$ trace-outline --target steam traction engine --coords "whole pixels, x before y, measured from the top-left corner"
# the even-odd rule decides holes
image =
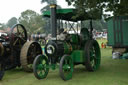
[[[74,19],[71,17],[76,15],[76,10],[74,9],[57,9],[56,11],[56,5],[51,5],[50,8],[51,8],[51,12],[49,11],[43,12],[44,16],[48,17],[52,17],[51,18],[52,37],[45,46],[45,54],[41,55],[41,54],[36,57],[33,64],[33,68],[34,74],[37,79],[42,79],[46,77],[48,73],[50,68],[53,70],[55,70],[59,65],[59,71],[60,75],[63,80],[68,80],[72,78],[72,75],[74,68],[75,65],[82,64],[85,66],[88,71],[94,71],[98,69],[100,65],[100,61],[101,57],[99,45],[98,45],[97,41],[92,38],[92,29],[93,31],[92,24],[92,20],[90,20],[90,30],[89,32],[87,28],[81,28],[81,29],[77,26],[78,27],[76,31],[73,27],[73,26],[75,22],[84,20],[89,19],[85,16],[81,16]],[[57,26],[57,21],[56,19],[60,20],[60,22],[59,26]],[[60,23],[64,20],[65,21],[66,25],[62,25],[64,22]],[[67,31],[61,28],[69,28]],[[58,33],[57,32],[57,27],[59,28]],[[80,29],[80,33],[78,32]],[[63,27],[66,26],[68,27]],[[69,22],[66,22],[67,21]],[[61,26],[60,25],[61,23]],[[70,28],[69,27],[70,25]]]
[[[26,30],[24,26],[20,24],[18,24],[14,25],[11,29],[9,34],[8,32],[7,35],[1,35],[0,38],[0,80],[2,79],[5,72],[7,70],[15,68],[18,66],[18,67],[22,66],[22,68],[26,71],[31,72],[32,70],[32,64],[35,57],[37,55],[42,53],[40,45],[36,42],[31,41],[27,41],[27,34]]]

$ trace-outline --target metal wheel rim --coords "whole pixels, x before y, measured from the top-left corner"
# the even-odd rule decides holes
[[[93,70],[97,70],[98,67],[99,69],[100,62],[99,64],[100,60],[99,53],[101,51],[97,51],[99,50],[99,46],[97,44],[93,43],[93,46],[94,47],[90,48],[92,52],[90,53],[93,53],[89,55],[93,58],[92,61],[90,57],[90,64],[93,68]],[[93,63],[92,64],[92,62],[93,62]]]
[[[46,77],[49,71],[49,67],[47,66],[49,66],[47,58],[45,56],[39,55],[37,60],[35,64],[33,66],[34,70],[35,69],[34,73],[37,73],[35,74],[39,77],[37,78],[44,79]]]
[[[68,80],[72,78],[73,68],[73,61],[71,57],[72,56],[65,55],[61,58],[60,65],[60,75],[63,80]]]
[[[95,47],[94,46],[91,50],[90,56],[91,56],[90,60],[90,64],[93,68],[95,71],[97,67],[97,56],[95,51]]]
[[[86,44],[85,45],[85,50],[84,48],[85,52],[84,54],[85,58],[85,65],[88,71],[94,71],[98,69],[100,65],[101,55],[99,46],[97,41],[95,40],[88,40]]]

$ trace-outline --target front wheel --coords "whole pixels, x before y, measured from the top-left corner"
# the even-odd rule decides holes
[[[46,56],[42,55],[38,55],[35,59],[33,63],[33,70],[34,74],[37,79],[42,79],[46,78],[47,75],[49,71],[49,67],[47,66],[49,66],[48,59],[47,60]]]
[[[84,51],[85,55],[84,54],[85,58],[85,65],[88,71],[93,71],[97,70],[100,66],[101,57],[100,48],[98,42],[95,40],[88,40],[86,44],[85,43],[85,47]]]
[[[59,69],[60,76],[62,79],[66,81],[67,80],[71,79],[72,78],[73,68],[73,61],[71,57],[72,56],[66,55],[65,55],[61,58],[60,62],[60,66]]]

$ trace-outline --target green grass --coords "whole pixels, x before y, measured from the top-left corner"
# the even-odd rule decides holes
[[[71,80],[67,81],[66,82],[61,79],[59,75],[58,69],[55,71],[50,71],[46,79],[42,80],[38,80],[34,77],[33,73],[27,73],[23,71],[21,70],[23,69],[15,69],[8,71],[6,71],[6,73],[2,81],[0,81],[0,85],[128,85],[128,60],[121,60],[117,59],[115,60],[110,56],[112,56],[111,51],[112,51],[110,47],[109,47],[105,49],[101,49],[102,57],[101,65],[100,69],[95,72],[88,72],[85,68],[84,66],[80,65],[76,66],[74,70],[73,77]],[[97,41],[101,42],[100,40]]]

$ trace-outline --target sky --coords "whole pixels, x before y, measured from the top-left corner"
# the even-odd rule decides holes
[[[20,16],[21,12],[22,12],[28,9],[32,10],[40,14],[41,14],[40,9],[41,11],[41,7],[42,9],[46,4],[47,3],[41,4],[41,0],[1,0],[0,3],[0,23],[7,23],[7,22],[10,18],[14,17],[18,18]],[[58,1],[58,5],[61,5],[62,8],[67,8],[68,6],[68,4],[64,1],[66,0],[56,0]]]

